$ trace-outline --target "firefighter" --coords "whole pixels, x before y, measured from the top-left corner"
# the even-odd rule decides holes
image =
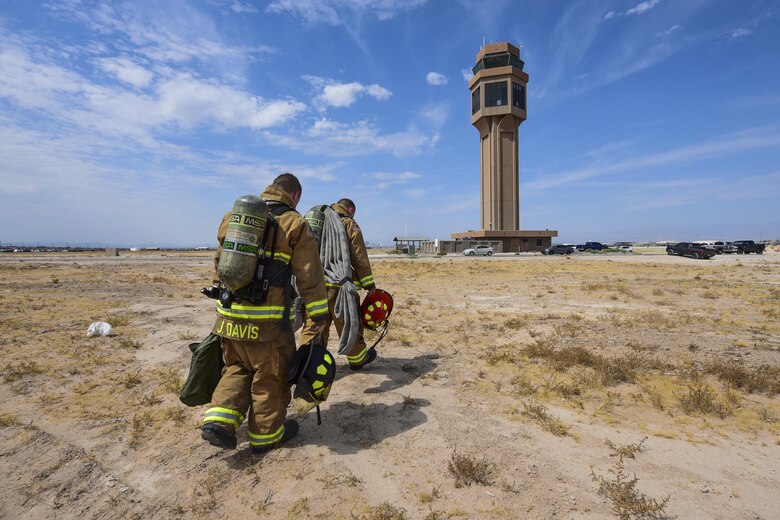
[[[237,446],[236,432],[248,413],[248,435],[252,453],[261,454],[294,437],[300,428],[295,420],[285,420],[287,407],[291,400],[291,390],[287,380],[288,370],[295,351],[295,342],[289,318],[292,295],[291,275],[295,275],[297,287],[311,322],[311,330],[315,335],[326,326],[328,315],[324,275],[315,240],[310,228],[295,209],[302,195],[301,183],[289,172],[276,177],[260,196],[268,206],[268,227],[278,226],[275,235],[269,229],[264,255],[267,260],[259,286],[266,285],[267,291],[262,302],[251,303],[248,298],[228,304],[217,299],[217,318],[212,332],[222,337],[226,367],[212,398],[211,407],[206,411],[201,436],[211,444],[220,448],[233,449]],[[218,241],[223,244],[230,217],[229,212],[223,219],[218,232]]]
[[[330,206],[339,216],[345,227],[349,241],[350,260],[352,268],[352,282],[358,288],[368,290],[368,294],[373,294],[376,288],[369,259],[361,229],[354,219],[356,208],[355,203],[347,198],[343,198]],[[327,345],[330,325],[333,321],[340,338],[344,327],[344,321],[336,317],[334,310],[335,302],[341,288],[340,284],[326,281],[328,306],[330,311],[324,329],[319,333],[319,322],[308,315],[301,334],[301,343],[305,343],[320,334],[325,345]],[[345,352],[351,370],[360,370],[377,358],[376,349],[368,349],[363,334],[363,326],[358,317],[356,322],[359,327],[356,341],[353,347]],[[356,307],[360,308],[359,297],[356,293]]]

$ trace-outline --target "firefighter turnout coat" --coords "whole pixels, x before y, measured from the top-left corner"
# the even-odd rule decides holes
[[[368,290],[375,288],[375,283],[362,232],[358,224],[349,214],[348,208],[335,203],[330,206],[339,216],[345,227],[349,240],[350,260],[352,267],[352,279],[356,287]],[[330,311],[328,324],[321,335],[324,344],[327,345],[330,320],[336,325],[337,332],[340,337],[344,326],[344,322],[336,318],[334,312],[335,301],[341,286],[337,284],[326,282],[327,290],[327,300]],[[363,333],[363,327],[361,322],[355,346],[346,353],[350,365],[357,366],[363,365],[367,354],[367,348]],[[316,336],[310,330],[316,320],[309,316],[301,334],[301,342],[304,343]],[[359,309],[360,304],[359,297],[357,304]]]
[[[214,423],[230,431],[236,430],[244,420],[244,416],[249,410],[248,429],[250,443],[254,448],[274,445],[282,439],[287,407],[291,399],[290,387],[286,382],[289,365],[295,351],[295,343],[289,320],[291,313],[285,309],[291,304],[290,288],[270,285],[265,301],[255,304],[243,300],[226,308],[217,300],[217,318],[212,332],[222,337],[226,367],[212,398],[211,407],[206,411],[204,423]],[[279,226],[273,249],[268,245],[266,255],[272,255],[276,265],[289,268],[288,274],[295,275],[298,290],[311,320],[321,322],[329,317],[323,271],[315,239],[308,225],[292,207],[292,199],[287,193],[270,185],[260,197],[269,204],[269,219],[275,218]],[[229,214],[221,221],[217,238],[221,245],[227,230]],[[281,204],[291,208],[273,217],[273,209]],[[215,267],[222,250],[218,249],[215,261]]]

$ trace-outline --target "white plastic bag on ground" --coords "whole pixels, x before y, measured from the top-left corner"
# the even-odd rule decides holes
[[[113,334],[113,330],[112,326],[108,323],[104,322],[93,322],[89,327],[87,333],[87,337],[100,336],[108,336]]]

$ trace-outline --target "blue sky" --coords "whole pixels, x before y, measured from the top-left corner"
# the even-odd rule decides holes
[[[453,232],[479,228],[479,134],[471,125],[467,78],[483,40],[521,43],[528,84],[528,119],[520,128],[521,228],[559,230],[559,241],[780,238],[780,5],[776,1],[686,0],[603,1],[557,0],[168,0],[164,1],[0,0],[0,242],[99,242],[116,245],[213,245],[219,219],[239,195],[260,192],[279,172],[290,171],[300,176],[305,190],[299,210],[347,196],[358,203],[357,218],[368,241],[385,243],[403,233],[446,239]]]

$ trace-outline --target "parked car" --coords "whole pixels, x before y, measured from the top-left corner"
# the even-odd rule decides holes
[[[696,243],[682,242],[666,247],[667,254],[671,255],[688,256],[692,258],[697,258],[708,259],[712,257],[716,254],[714,249],[708,248]]]
[[[724,254],[725,244],[723,241],[705,240],[699,240],[694,243],[696,243],[715,250],[716,254]]]
[[[484,245],[479,245],[473,248],[464,249],[463,254],[467,256],[482,255],[491,256],[494,252],[493,247]]]
[[[757,244],[752,240],[738,240],[733,242],[733,244],[736,248],[738,254],[751,254],[749,253],[763,254],[765,248],[765,244]]]
[[[607,249],[607,246],[599,242],[590,242],[590,241],[583,244],[576,246],[578,250],[582,251],[591,250],[600,250]]]
[[[723,249],[723,253],[728,254],[734,254],[738,253],[738,249],[736,245],[733,244],[733,242],[726,242]]]
[[[550,255],[557,254],[561,254],[568,255],[573,253],[576,251],[576,247],[569,245],[560,244],[544,249],[541,254]]]
[[[620,245],[622,246],[617,246],[616,249],[621,252],[628,253],[634,252],[632,246],[624,245]]]

